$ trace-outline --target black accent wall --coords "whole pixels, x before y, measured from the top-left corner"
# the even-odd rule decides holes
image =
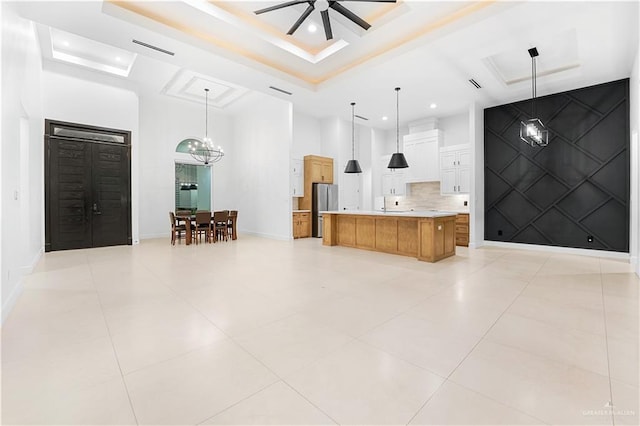
[[[485,175],[485,240],[626,252],[629,250],[629,203],[630,169],[629,152],[630,146],[629,127],[629,80],[625,79],[538,98],[536,103],[537,115],[550,131],[548,146],[540,148],[531,147],[519,138],[519,121],[531,118],[531,99],[484,110]]]

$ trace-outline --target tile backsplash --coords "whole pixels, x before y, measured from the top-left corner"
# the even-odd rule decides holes
[[[402,210],[413,210],[417,211],[434,209],[439,210],[449,210],[461,212],[469,211],[469,194],[455,195],[441,195],[440,190],[440,181],[435,182],[428,182],[407,184],[407,195],[403,196],[389,196],[385,197],[385,206],[387,211]],[[467,206],[464,205],[466,200]]]

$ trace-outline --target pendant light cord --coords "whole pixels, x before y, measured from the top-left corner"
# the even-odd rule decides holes
[[[397,103],[396,101],[397,106],[396,117],[396,133],[397,147],[397,151],[395,152],[399,152],[399,93],[400,89],[398,86],[396,89],[395,87],[397,98]]]
[[[536,98],[537,94],[536,73],[536,58],[532,56],[532,118],[537,118],[536,115]]]
[[[209,89],[207,88],[203,89],[205,90],[205,138],[208,138],[208,95]]]
[[[353,102],[351,103],[352,109],[352,159],[355,159],[355,123],[354,125],[355,119],[355,103]]]

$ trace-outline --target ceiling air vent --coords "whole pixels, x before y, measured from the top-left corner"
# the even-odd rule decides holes
[[[367,121],[369,121],[369,119],[365,117],[359,115],[355,115],[355,118],[357,118]]]
[[[283,89],[278,88],[273,86],[269,86],[270,89],[274,90],[287,95],[292,95],[292,92],[287,91]]]
[[[469,81],[476,89],[480,89],[481,87],[481,86],[476,80],[472,78],[473,79],[469,79]]]
[[[175,53],[161,48],[141,41],[134,39],[133,38],[132,42],[139,45],[168,55],[173,56],[175,55]]]

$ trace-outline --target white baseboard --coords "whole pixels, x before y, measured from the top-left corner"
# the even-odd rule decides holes
[[[285,236],[270,234],[263,233],[250,231],[242,231],[242,233],[238,232],[239,235],[243,234],[248,235],[250,235],[263,238],[271,239],[283,241],[289,241],[293,238],[289,236]]]
[[[504,248],[546,252],[568,254],[604,258],[616,259],[629,261],[630,257],[629,253],[625,253],[606,251],[574,248],[560,247],[541,245],[489,241],[483,241],[483,245],[491,247],[497,247]]]
[[[22,283],[24,276],[31,274],[40,260],[44,252],[44,248],[42,246],[36,253],[30,263],[16,269],[12,272],[18,275],[16,285],[8,298],[1,308],[2,313],[1,314],[0,323],[2,325],[13,309],[18,299],[25,289]]]
[[[4,324],[6,319],[14,308],[17,301],[23,292],[24,291],[24,287],[21,281],[18,281],[15,287],[5,303],[2,306],[1,311],[2,311],[0,320],[0,324]]]
[[[471,249],[476,249],[482,247],[484,245],[483,242],[478,243],[472,242],[470,242],[468,247]]]
[[[171,237],[170,232],[163,232],[163,233],[140,235],[139,239],[141,240],[150,239],[154,239],[165,238],[170,241]]]

